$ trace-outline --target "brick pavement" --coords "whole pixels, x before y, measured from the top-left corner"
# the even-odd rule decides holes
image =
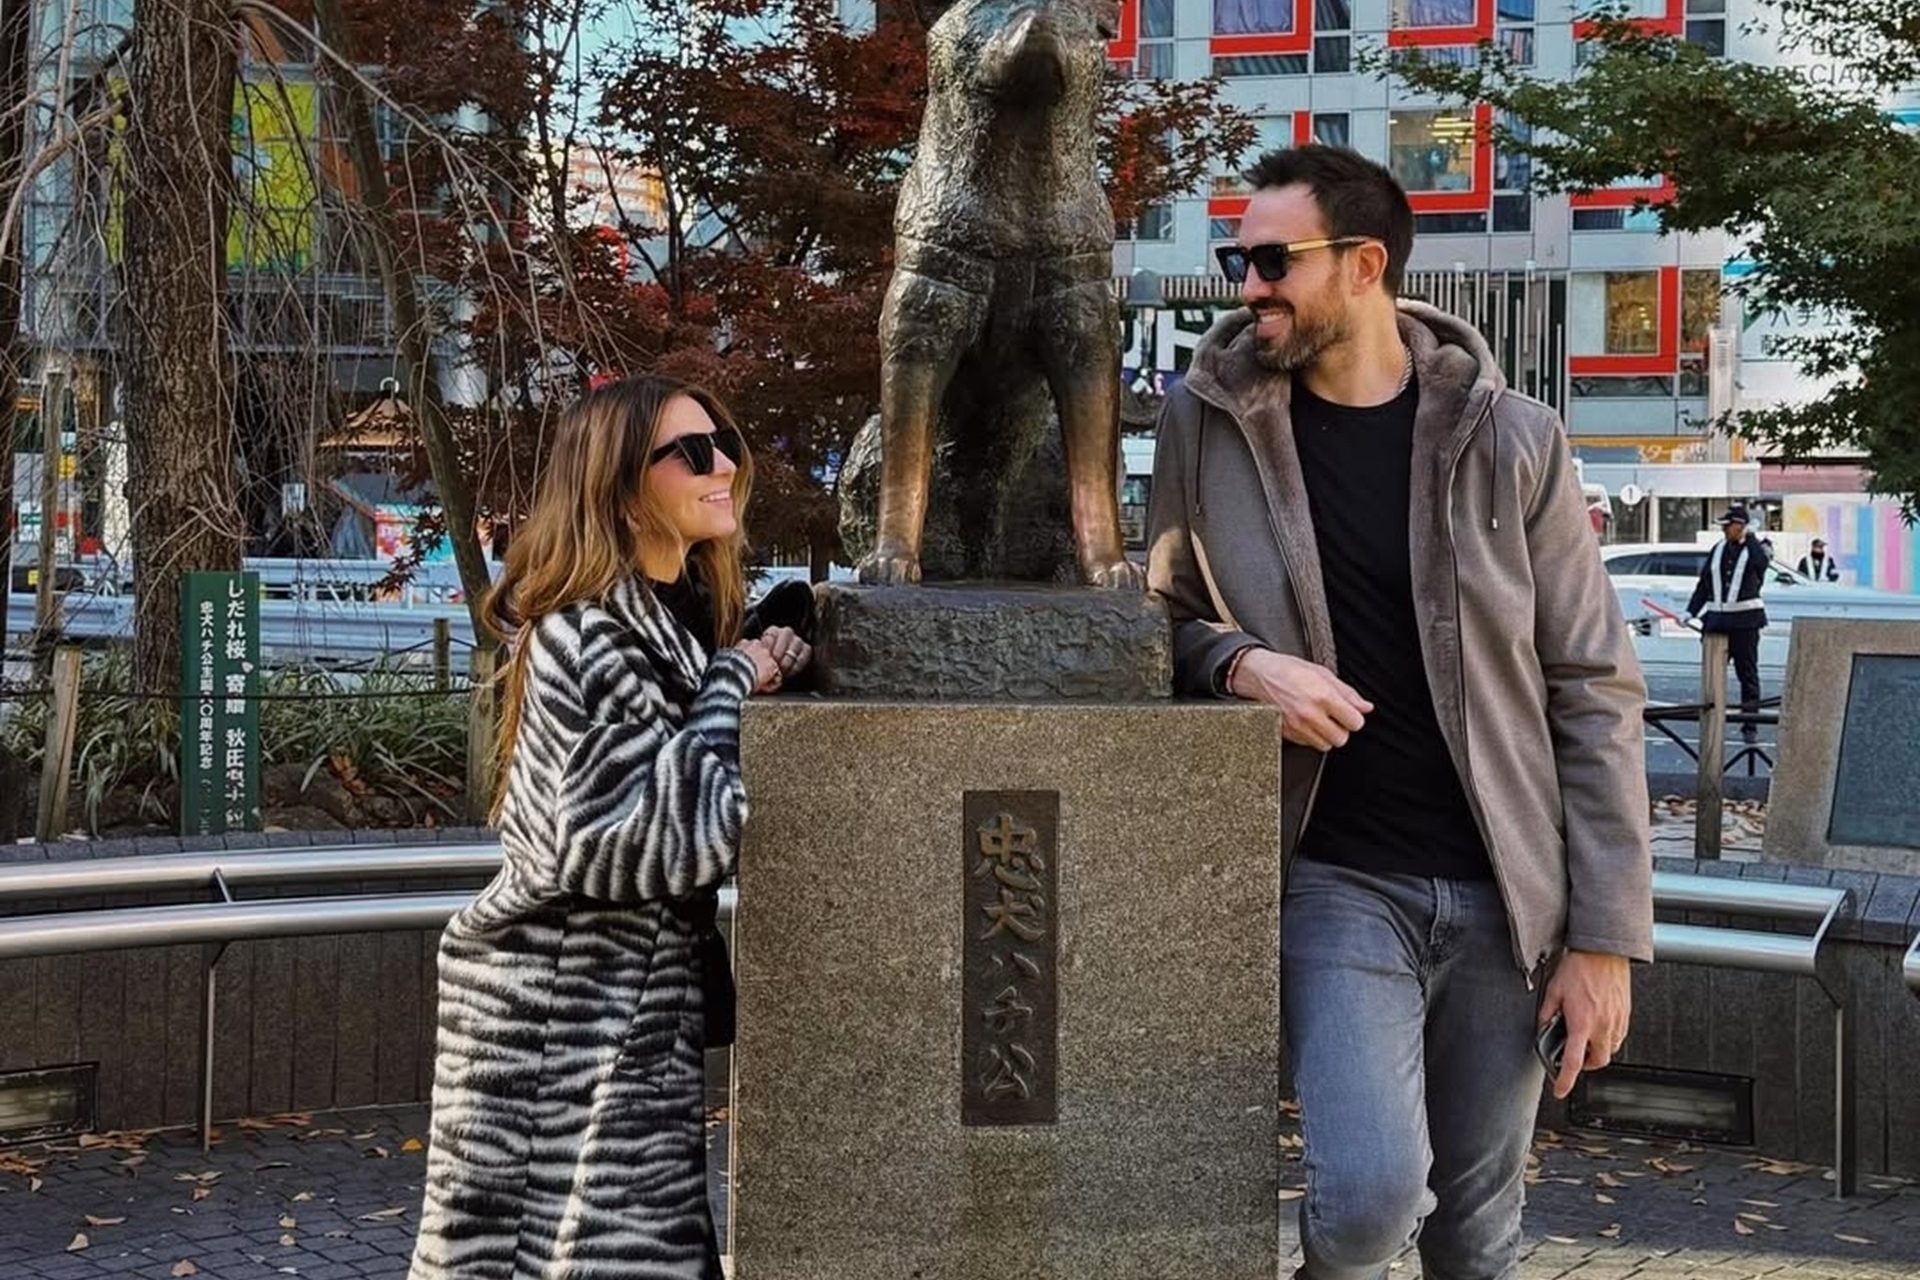
[[[93,1280],[97,1277],[205,1277],[209,1280],[265,1280],[287,1274],[313,1280],[399,1280],[404,1276],[420,1197],[425,1109],[413,1107],[326,1114],[261,1128],[227,1126],[210,1156],[203,1157],[191,1135],[177,1131],[89,1146],[30,1147],[0,1152],[0,1280]],[[1532,1171],[1524,1280],[1920,1280],[1920,1187],[1880,1178],[1865,1178],[1859,1196],[1837,1205],[1819,1168],[1768,1162],[1745,1152],[1542,1133]],[[1412,1280],[1418,1265],[1410,1259],[1396,1267],[1394,1280]],[[709,1130],[716,1151],[724,1150],[724,1126]],[[1282,1183],[1297,1187],[1300,1170],[1289,1164]],[[1287,1242],[1292,1243],[1292,1212],[1282,1212]],[[1289,1160],[1297,1157],[1297,1133],[1287,1134]]]

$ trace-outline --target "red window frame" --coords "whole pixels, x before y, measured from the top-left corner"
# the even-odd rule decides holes
[[[1474,133],[1475,145],[1471,186],[1465,192],[1408,192],[1409,204],[1415,213],[1481,212],[1490,210],[1493,178],[1492,107],[1482,102],[1474,107]]]
[[[1658,351],[1645,355],[1603,355],[1569,356],[1569,372],[1575,376],[1671,376],[1678,372],[1681,311],[1680,269],[1677,265],[1658,267],[1657,321],[1658,327]]]
[[[1439,27],[1392,27],[1387,34],[1388,47],[1422,47],[1472,45],[1493,40],[1495,32],[1496,0],[1478,0],[1474,24]],[[1684,3],[1684,0],[1669,0],[1669,3]]]
[[[1107,43],[1107,56],[1110,61],[1123,61],[1131,63],[1136,59],[1139,36],[1139,10],[1140,0],[1121,0],[1119,6],[1119,22],[1116,37]]]
[[[1212,34],[1210,41],[1210,52],[1213,57],[1245,56],[1311,53],[1313,37],[1313,0],[1294,0],[1293,31],[1284,33],[1260,33],[1229,35]],[[1139,0],[1130,0],[1128,7],[1136,7]]]
[[[1685,0],[1666,0],[1664,17],[1658,18],[1631,19],[1629,23],[1641,30],[1650,33],[1662,33],[1678,38],[1684,36],[1685,18]],[[1574,21],[1573,34],[1576,42],[1591,38],[1597,29],[1597,24],[1591,21]]]
[[[1208,218],[1242,217],[1250,200],[1247,196],[1209,197],[1207,208]],[[1295,146],[1308,145],[1312,140],[1312,111],[1293,111],[1292,115],[1292,139]]]
[[[1655,184],[1647,186],[1611,188],[1581,193],[1572,193],[1569,198],[1571,207],[1612,209],[1631,208],[1642,202],[1652,205],[1668,204],[1676,197],[1676,188],[1673,179],[1668,177]]]

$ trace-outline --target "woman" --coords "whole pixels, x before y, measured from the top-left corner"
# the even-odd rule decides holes
[[[718,1280],[720,1272],[705,1188],[702,977],[719,883],[733,871],[746,809],[737,755],[740,706],[750,692],[770,692],[809,661],[806,643],[785,627],[745,641],[741,521],[752,470],[738,431],[711,395],[663,378],[636,378],[597,388],[563,415],[533,512],[512,541],[505,571],[485,605],[489,623],[510,642],[501,739],[503,786],[496,814],[506,858],[499,876],[447,926],[440,949],[439,1037],[425,1203],[411,1273],[413,1280]],[[724,646],[709,656],[698,631]]]

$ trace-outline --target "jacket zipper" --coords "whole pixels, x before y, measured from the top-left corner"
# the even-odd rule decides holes
[[[1488,851],[1490,865],[1508,915],[1512,952],[1522,971],[1529,991],[1534,990],[1537,974],[1549,958],[1544,953],[1530,964],[1521,947],[1512,898],[1496,844],[1485,816],[1486,808],[1477,788],[1471,757],[1471,735],[1463,652],[1464,630],[1460,575],[1453,517],[1453,489],[1459,463],[1471,441],[1492,416],[1493,402],[1491,398],[1480,419],[1450,456],[1445,485],[1446,513],[1445,524],[1455,600],[1456,658],[1454,663],[1461,710],[1462,748],[1466,766],[1465,777],[1467,794]]]
[[[1266,512],[1270,531],[1282,560],[1290,597],[1301,624],[1303,641],[1310,657],[1319,660],[1314,653],[1313,638],[1298,591],[1294,566],[1285,541],[1281,534],[1269,503]],[[1316,803],[1326,763],[1326,753],[1319,753],[1296,841],[1304,834]],[[1237,413],[1226,406],[1203,395],[1196,389],[1195,396],[1225,414],[1247,442],[1251,451],[1253,446]],[[1292,851],[1283,851],[1283,874],[1292,861]],[[1196,460],[1194,486],[1197,495],[1200,479]]]

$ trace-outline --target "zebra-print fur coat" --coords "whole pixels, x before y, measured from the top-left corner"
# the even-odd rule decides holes
[[[719,1280],[705,1181],[700,936],[713,917],[715,888],[734,868],[746,806],[738,760],[739,711],[755,680],[752,660],[732,649],[713,656],[635,579],[600,603],[574,605],[539,621],[528,637],[529,675],[501,821],[505,863],[497,878],[447,926],[439,956],[439,1031],[425,1199],[410,1280]]]

